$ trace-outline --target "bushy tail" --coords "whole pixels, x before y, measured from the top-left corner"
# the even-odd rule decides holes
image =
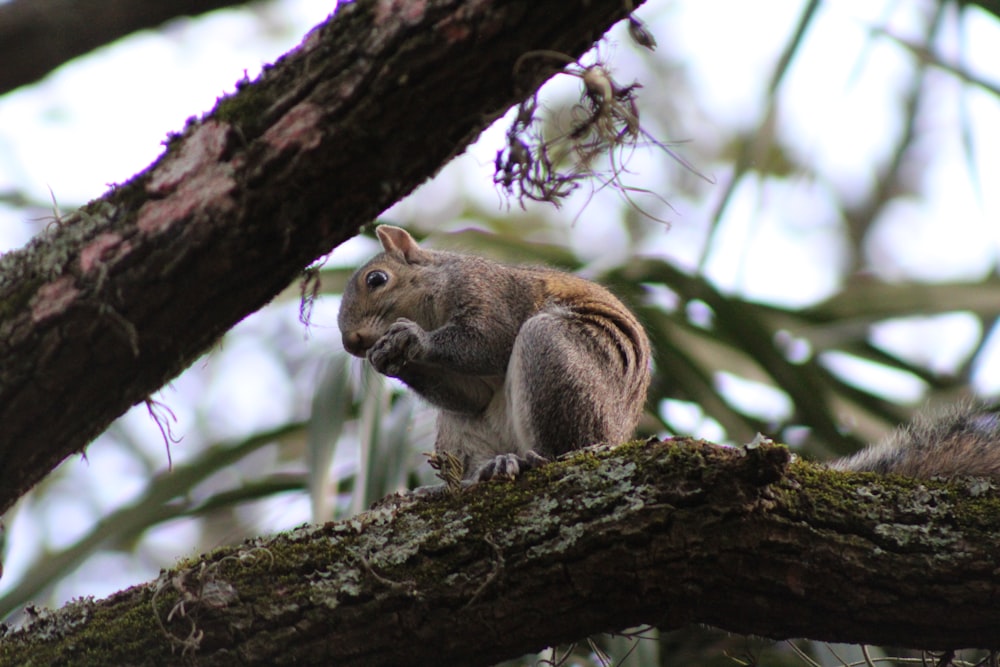
[[[835,469],[899,474],[908,476],[926,478],[937,476],[983,476],[1000,478],[1000,405],[989,406],[976,403],[962,403],[936,415],[920,415],[911,423],[901,427],[884,440],[849,457],[835,461],[831,466]]]

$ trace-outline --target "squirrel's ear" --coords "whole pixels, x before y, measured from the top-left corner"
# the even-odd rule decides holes
[[[390,225],[379,225],[375,230],[378,237],[386,254],[393,256],[402,261],[410,263],[419,261],[424,252],[410,234],[401,228]]]

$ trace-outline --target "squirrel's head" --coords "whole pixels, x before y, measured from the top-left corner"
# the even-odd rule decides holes
[[[409,233],[395,226],[381,225],[375,230],[384,250],[360,268],[352,275],[345,288],[338,317],[344,347],[350,354],[362,357],[398,318],[405,318],[420,322],[425,318],[420,315],[425,306],[419,282],[420,267],[430,262],[430,252],[421,248]]]

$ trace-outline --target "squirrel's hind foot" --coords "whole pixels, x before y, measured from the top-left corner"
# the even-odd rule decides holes
[[[543,457],[532,450],[528,450],[523,456],[511,453],[501,454],[481,465],[475,474],[473,478],[481,482],[496,479],[512,480],[525,471],[536,468],[549,462],[547,458]]]

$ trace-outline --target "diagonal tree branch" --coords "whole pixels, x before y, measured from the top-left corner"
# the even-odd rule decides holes
[[[0,663],[10,664],[121,664],[141,657],[149,664],[485,665],[599,632],[650,624],[670,629],[698,622],[772,638],[800,637],[934,649],[997,646],[1000,629],[995,556],[1000,545],[1000,493],[974,481],[958,485],[826,471],[806,463],[790,463],[787,449],[767,443],[745,448],[725,448],[697,441],[677,440],[586,451],[528,474],[515,483],[484,483],[465,493],[386,506],[346,521],[311,527],[217,551],[101,602],[81,601],[43,618],[0,643]]]
[[[0,512],[69,454],[81,450],[114,419],[183,370],[235,323],[267,302],[305,269],[439,169],[504,111],[535,89],[553,71],[545,59],[531,59],[515,73],[516,60],[527,51],[546,49],[578,57],[624,12],[619,0],[598,0],[587,3],[538,3],[527,0],[373,0],[344,4],[336,15],[310,32],[303,43],[200,119],[169,140],[165,154],[151,167],[55,225],[27,246],[0,259]]]
[[[56,68],[72,59],[138,30],[154,27],[177,17],[202,14],[222,7],[245,4],[247,0],[76,0],[70,4],[63,0],[14,0],[0,6],[0,80],[0,94],[37,81]]]

